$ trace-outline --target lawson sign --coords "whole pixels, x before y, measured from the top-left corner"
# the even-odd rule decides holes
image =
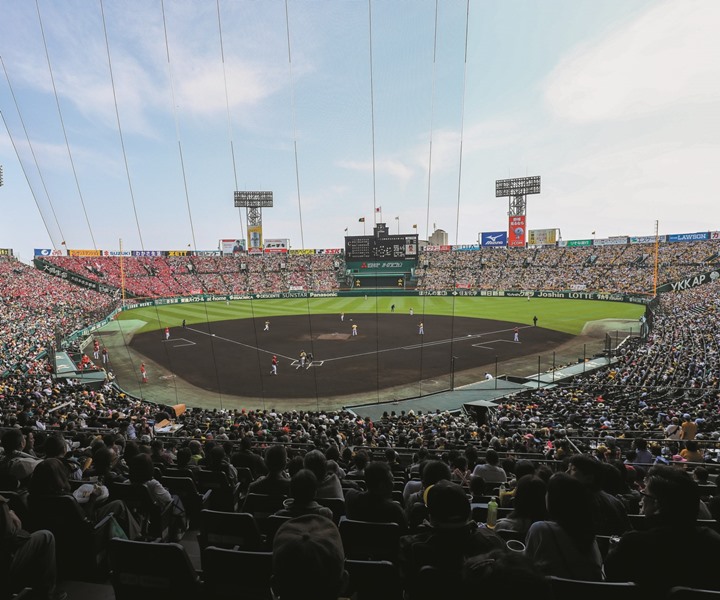
[[[501,231],[499,232],[481,232],[481,245],[484,247],[502,247],[507,246],[507,231]]]
[[[690,241],[707,240],[711,238],[709,232],[699,232],[697,233],[675,234],[671,234],[667,236],[669,242],[686,242]]]

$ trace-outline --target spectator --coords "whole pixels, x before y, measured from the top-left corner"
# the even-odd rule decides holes
[[[307,469],[302,469],[292,476],[290,484],[290,497],[284,503],[284,508],[275,513],[279,516],[297,517],[305,515],[319,515],[332,520],[333,514],[331,509],[317,503],[315,499],[317,494],[318,482],[317,478],[311,470]]]
[[[420,570],[424,565],[432,566],[440,570],[444,581],[450,583],[460,581],[464,562],[466,558],[505,548],[505,542],[490,529],[482,527],[478,528],[470,519],[470,504],[461,486],[445,480],[427,488],[428,525],[419,533],[402,537],[400,543],[400,553],[399,564],[404,585],[410,599],[419,594],[418,579]]]
[[[373,461],[365,469],[365,479],[367,486],[367,492],[352,489],[347,491],[345,500],[346,504],[346,516],[350,519],[365,521],[397,523],[403,530],[407,528],[407,521],[403,510],[399,503],[392,501],[393,482],[392,473],[386,462]]]
[[[269,473],[250,483],[249,490],[250,493],[263,494],[274,496],[289,496],[290,490],[290,480],[285,473],[287,462],[287,453],[284,445],[274,445],[265,450],[265,462]]]
[[[544,574],[573,579],[598,581],[602,579],[602,560],[595,536],[592,517],[592,500],[589,488],[578,480],[564,473],[557,473],[550,478],[547,490],[547,507],[550,520],[534,522],[528,530],[526,541],[526,553],[541,570]]]
[[[344,566],[344,550],[338,529],[330,519],[319,515],[307,515],[292,519],[280,526],[273,541],[272,572],[272,586],[275,596],[280,600],[306,600],[310,598],[318,600],[336,600],[343,592],[347,584],[348,576]]]
[[[611,549],[605,561],[605,573],[610,581],[633,581],[641,586],[643,594],[656,597],[664,596],[673,586],[683,586],[720,591],[720,581],[715,570],[717,557],[720,552],[720,534],[696,523],[700,501],[699,488],[687,472],[669,466],[657,465],[649,470],[643,495],[642,510],[650,526],[644,531],[634,531],[624,534],[615,548]],[[675,546],[683,551],[674,552],[672,568],[658,569],[667,556],[667,545],[670,541]]]

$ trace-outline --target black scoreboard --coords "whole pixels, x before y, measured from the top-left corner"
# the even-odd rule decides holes
[[[385,260],[390,259],[406,260],[417,259],[418,253],[418,234],[410,234],[406,235],[364,236],[351,236],[345,238],[345,261]]]

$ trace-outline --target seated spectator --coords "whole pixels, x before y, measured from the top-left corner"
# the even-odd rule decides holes
[[[285,516],[296,517],[304,515],[319,515],[332,520],[333,514],[331,509],[317,503],[315,499],[316,498],[318,482],[314,473],[308,469],[302,469],[292,476],[290,484],[290,497],[283,503],[284,508],[276,512],[277,516]]]
[[[720,591],[720,580],[715,569],[720,550],[720,534],[709,528],[696,524],[700,495],[697,484],[687,472],[670,466],[657,465],[648,470],[641,508],[649,526],[645,531],[630,531],[623,535],[617,545],[611,549],[605,561],[605,572],[609,581],[635,581],[649,597],[662,597],[674,586],[683,586]],[[657,568],[667,560],[669,544],[678,549],[672,556],[672,568]]]
[[[603,464],[588,455],[580,454],[571,457],[567,473],[577,479],[587,487],[591,494],[592,510],[592,517],[595,529],[594,533],[600,535],[618,535],[630,530],[630,524],[623,501],[602,489],[602,484],[605,478]]]
[[[171,539],[179,542],[187,528],[187,521],[184,508],[179,497],[170,493],[154,475],[154,466],[150,455],[141,452],[131,460],[130,465],[129,478],[131,483],[143,485],[148,489],[154,502],[164,508],[172,504],[173,513],[169,533]]]
[[[345,499],[346,515],[349,519],[374,522],[389,523],[396,523],[403,529],[407,529],[407,521],[403,510],[399,503],[392,501],[393,482],[392,473],[387,463],[377,461],[373,461],[365,469],[366,492],[352,489],[347,491]]]
[[[75,457],[67,456],[67,443],[63,435],[58,434],[51,434],[45,441],[43,447],[45,458],[56,458],[62,461],[68,472],[69,479],[74,480],[79,480],[83,478],[83,472],[81,464]]]
[[[428,513],[428,523],[419,533],[402,537],[400,541],[399,565],[405,588],[410,599],[418,594],[417,583],[420,570],[425,565],[436,567],[448,582],[459,582],[465,560],[469,557],[505,549],[505,542],[490,529],[478,526],[470,520],[470,503],[461,486],[448,480],[444,480],[427,488],[426,493]]]
[[[405,469],[399,461],[398,453],[392,448],[385,449],[385,458],[390,468],[394,478],[399,478],[406,479],[406,474]]]
[[[305,469],[311,470],[317,479],[317,498],[344,498],[341,482],[334,473],[329,473],[327,467],[327,460],[323,453],[318,450],[312,450],[305,455],[303,463]]]
[[[136,520],[121,500],[108,500],[109,496],[108,488],[104,485],[97,484],[85,484],[73,492],[70,485],[65,467],[59,459],[50,458],[43,461],[37,466],[30,482],[29,492],[31,496],[46,497],[61,496],[72,496],[78,502],[86,516],[91,522],[96,523],[103,519],[107,514],[112,514],[129,539],[136,539],[140,533],[140,528]]]
[[[452,470],[451,475],[451,480],[464,487],[468,487],[471,479],[471,473],[468,468],[467,458],[463,455],[457,455],[451,463]]]
[[[364,471],[369,461],[368,454],[364,451],[360,450],[355,453],[353,460],[353,466],[347,473],[347,477],[351,478],[362,479],[364,478]]]
[[[425,501],[425,493],[429,487],[438,483],[443,480],[450,481],[451,475],[449,466],[445,463],[439,460],[428,460],[422,465],[421,474],[421,489],[410,495],[405,504],[405,512],[409,528],[415,528],[421,525],[427,514],[427,505]]]
[[[495,550],[489,553],[471,557],[465,563],[463,570],[464,593],[466,598],[476,597],[478,590],[482,590],[482,596],[489,598],[531,598],[535,600],[553,600],[554,596],[548,580],[530,559],[524,553]]]
[[[330,519],[319,515],[304,515],[281,524],[273,540],[272,565],[272,583],[273,595],[280,600],[335,600],[343,594],[348,582],[348,576],[344,566],[345,561],[343,545],[338,529]]]
[[[83,478],[88,481],[97,482],[101,484],[107,484],[127,481],[127,477],[116,469],[118,458],[114,449],[104,446],[97,449],[93,454],[92,466],[83,473]]]
[[[546,491],[547,487],[544,481],[532,475],[524,475],[517,483],[513,505],[513,509],[509,516],[505,518],[498,519],[495,526],[495,531],[511,531],[516,532],[524,539],[531,525],[536,522],[546,520],[547,516],[546,501]]]
[[[33,598],[53,600],[64,600],[68,597],[65,592],[56,588],[56,565],[55,542],[53,534],[46,530],[39,530],[31,533],[24,530],[20,518],[9,508],[8,501],[0,495],[0,560],[5,562],[2,569],[8,576],[2,583],[5,592],[17,592],[26,587],[33,587]]]
[[[697,441],[693,440],[688,440],[685,445],[685,447],[680,452],[680,456],[689,462],[694,463],[704,463],[704,456],[703,452],[699,449],[699,445]]]
[[[4,454],[0,462],[0,481],[11,490],[17,487],[26,488],[29,482],[34,470],[42,460],[24,451],[26,446],[26,439],[20,429],[10,429],[3,434],[1,442]]]
[[[507,482],[507,474],[503,468],[499,466],[499,454],[493,449],[488,449],[485,456],[486,464],[478,464],[473,471],[472,476],[474,478],[479,476],[482,477],[486,484],[495,484],[499,485]]]
[[[564,473],[557,473],[551,477],[548,484],[546,497],[549,520],[535,522],[529,528],[526,539],[526,553],[545,575],[552,575],[565,578],[594,581],[600,581],[602,577],[602,558],[596,541],[592,517],[592,500],[589,488],[578,480]]]
[[[265,463],[268,470],[268,474],[261,477],[251,483],[249,487],[249,493],[263,494],[274,496],[289,496],[290,488],[290,480],[285,472],[287,464],[287,454],[285,446],[278,444],[269,447],[265,452]]]
[[[244,467],[249,468],[252,474],[253,480],[263,475],[267,474],[268,470],[261,456],[252,451],[252,443],[251,438],[246,436],[240,440],[240,449],[230,456],[230,462],[234,467],[239,468]]]
[[[237,469],[227,460],[226,454],[224,448],[220,445],[214,445],[206,454],[206,458],[204,466],[207,470],[221,472],[225,474],[230,485],[234,487],[238,481]]]

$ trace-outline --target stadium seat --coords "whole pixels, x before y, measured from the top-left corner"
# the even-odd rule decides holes
[[[144,539],[153,540],[167,540],[169,536],[172,517],[173,503],[163,506],[156,503],[152,497],[148,488],[143,484],[122,483],[114,482],[108,486],[111,500],[122,500],[141,526],[141,534]]]
[[[160,481],[165,488],[173,495],[177,495],[181,500],[188,516],[191,527],[195,528],[198,524],[201,510],[208,507],[212,490],[209,490],[203,494],[200,494],[193,479],[186,477],[179,477],[163,476]]]
[[[237,508],[235,490],[223,472],[203,469],[198,469],[195,473],[200,492],[204,494],[209,491],[212,491],[209,502],[209,509],[220,511],[233,511]]]
[[[29,523],[27,527],[33,530],[46,529],[52,532],[55,538],[58,573],[63,577],[93,582],[103,579],[107,572],[107,551],[111,533],[112,515],[108,515],[94,525],[86,516],[82,508],[73,496],[65,495],[46,497],[31,495],[29,499]]]
[[[398,568],[390,561],[367,561],[346,559],[345,567],[349,575],[349,583],[345,595],[356,600],[402,600],[403,592]]]
[[[254,517],[247,513],[223,512],[205,509],[201,511],[200,524],[197,540],[201,551],[209,546],[250,551],[260,551],[263,546],[263,538]]]
[[[580,597],[584,600],[606,600],[610,597],[614,600],[636,600],[640,597],[640,591],[637,585],[631,582],[601,582],[583,581],[550,576],[548,577],[555,600],[576,600]]]
[[[346,519],[342,519],[339,524],[339,528],[345,553],[347,559],[362,560],[385,560],[393,562],[397,560],[399,550],[400,528],[396,523],[378,523]]]
[[[111,541],[109,551],[111,578],[116,600],[157,600],[161,598],[171,598],[175,600],[196,600],[202,597],[202,584],[199,576],[193,567],[185,548],[181,544],[133,541],[116,538]]]
[[[716,600],[720,599],[720,591],[708,590],[678,586],[671,589],[667,597],[670,600]]]
[[[270,589],[270,583],[272,572],[272,552],[251,552],[218,548],[210,545],[202,551],[203,576],[206,598],[233,598],[238,597],[244,600],[270,600],[272,596]]]

